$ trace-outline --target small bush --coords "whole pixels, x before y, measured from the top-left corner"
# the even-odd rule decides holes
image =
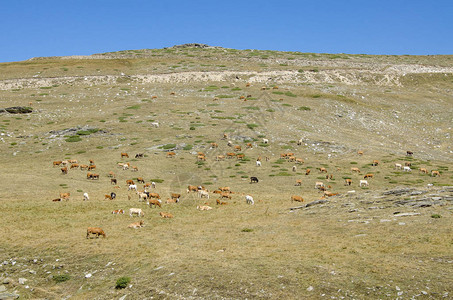
[[[172,149],[176,147],[176,144],[167,144],[163,146],[162,147],[162,148],[167,150],[168,149]]]
[[[53,280],[57,283],[64,282],[70,279],[70,275],[66,274],[63,274],[59,275],[53,275]]]
[[[115,288],[118,289],[123,289],[127,287],[131,280],[131,278],[129,277],[121,277],[116,281],[116,284]]]
[[[253,232],[253,229],[249,228],[245,228],[240,231],[242,232]]]
[[[311,110],[311,108],[306,106],[302,106],[298,108],[298,110],[309,111]]]
[[[78,142],[83,140],[79,137],[81,136],[75,135],[77,136],[71,136],[69,137],[64,141],[69,142]]]
[[[252,130],[260,125],[254,124],[247,124],[247,127]]]
[[[188,129],[193,130],[197,129],[193,126],[192,126]]]
[[[432,213],[431,218],[441,218],[441,215],[437,214],[433,214]]]
[[[185,146],[184,145],[183,150],[192,150],[193,146],[194,145],[189,144]]]
[[[160,183],[164,182],[164,180],[163,179],[159,179],[155,178],[156,179],[150,179],[151,182]]]

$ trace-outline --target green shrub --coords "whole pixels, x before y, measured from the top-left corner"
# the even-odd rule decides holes
[[[249,228],[245,228],[240,231],[242,232],[253,232],[253,229]]]
[[[59,275],[53,275],[53,280],[57,283],[64,282],[70,279],[70,275],[66,274],[63,274]]]
[[[247,127],[252,130],[260,125],[254,124],[247,124]]]
[[[441,215],[437,214],[433,214],[432,213],[431,218],[441,218]]]
[[[160,183],[164,182],[164,180],[163,179],[159,179],[155,178],[156,179],[150,179],[151,182]]]
[[[306,106],[302,106],[298,108],[298,110],[309,111],[311,110],[311,108]]]
[[[116,282],[116,284],[115,288],[118,289],[123,289],[127,287],[131,280],[131,279],[132,278],[123,276],[124,277],[120,277]]]
[[[184,145],[183,150],[192,150],[193,146],[194,145],[189,144],[185,146]]]
[[[71,136],[66,139],[65,141],[68,142],[78,142],[83,140],[79,137],[81,136],[76,135],[75,136]]]
[[[162,148],[168,150],[168,149],[172,149],[176,147],[176,144],[165,144],[167,145],[163,145]]]

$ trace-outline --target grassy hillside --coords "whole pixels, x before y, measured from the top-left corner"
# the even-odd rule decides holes
[[[452,245],[451,227],[453,203],[453,163],[452,123],[453,109],[453,56],[384,56],[305,53],[189,47],[125,51],[82,57],[36,58],[22,62],[0,64],[0,109],[17,106],[31,107],[34,112],[26,114],[0,113],[0,155],[2,186],[0,190],[0,278],[8,292],[32,299],[113,299],[127,295],[126,299],[245,298],[287,299],[314,298],[373,298],[452,297]],[[161,208],[151,208],[127,188],[126,180],[143,177],[147,183],[154,181],[163,203]],[[74,168],[63,174],[53,161],[73,159],[84,165],[94,160],[99,180],[87,180],[87,171]],[[226,186],[233,191],[227,205],[217,205],[214,190]],[[187,185],[203,185],[210,191],[210,200],[186,192]],[[227,142],[241,148],[244,159],[215,160],[217,156],[236,151]],[[85,239],[87,227],[103,227],[107,237]],[[126,289],[115,289],[116,280],[124,275],[132,279]],[[314,185],[321,180],[335,196],[325,197]],[[142,208],[146,215],[141,218],[128,216],[128,208]],[[179,204],[165,204],[171,193],[182,193]],[[359,187],[359,182],[368,173],[373,174],[368,187]],[[71,192],[70,201],[52,202],[63,192]],[[133,230],[126,225],[144,219],[145,227]],[[290,152],[304,164],[281,158],[281,154]],[[117,163],[127,163],[138,168],[136,172],[119,168]],[[411,173],[394,168],[398,164],[411,163]],[[173,213],[174,219],[161,219],[160,211]],[[111,185],[109,171],[115,172],[118,186]],[[303,196],[304,203],[291,202],[291,195]],[[200,212],[197,207],[206,203],[214,209]],[[253,195],[255,205],[246,204],[245,195]],[[322,199],[321,204],[289,210]],[[115,200],[105,200],[104,194],[117,193]],[[206,161],[197,160],[197,151],[206,154]],[[112,215],[115,209],[125,209],[126,215]],[[440,171],[440,177],[431,177],[431,170]],[[176,152],[175,158],[166,158],[169,151]],[[252,176],[259,178],[259,183],[249,183]],[[84,192],[89,193],[90,201],[83,201]],[[346,186],[344,179],[352,179],[352,186]],[[127,152],[130,158],[121,158],[120,152]],[[255,161],[259,156],[263,164],[259,168]],[[25,284],[19,284],[19,278],[27,279]]]

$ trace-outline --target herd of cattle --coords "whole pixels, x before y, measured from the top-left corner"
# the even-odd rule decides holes
[[[157,207],[162,208],[163,205],[160,194],[151,190],[156,190],[156,182],[146,183],[142,177],[136,177],[137,184],[133,179],[125,180],[128,192],[134,192],[138,196],[138,200],[145,203],[151,207]],[[198,199],[208,201],[212,194],[217,195],[216,205],[226,205],[234,194],[240,194],[245,197],[245,203],[252,205],[256,202],[251,195],[244,193],[236,193],[230,190],[230,187],[220,187],[216,190],[210,191],[203,186],[188,185],[186,192],[189,193],[193,192],[198,194]],[[96,169],[95,161],[89,160],[89,165],[81,164],[76,160],[53,161],[53,167],[60,166],[61,174],[66,175],[69,170],[75,169],[86,170],[87,172],[86,176],[87,180],[99,180],[100,174],[93,173]],[[321,198],[332,197],[339,194],[331,191],[332,186],[321,181],[316,181],[314,186],[322,194]],[[304,160],[296,157],[294,153],[289,152],[280,154],[280,160],[296,163],[291,169],[296,173],[297,167],[304,164]],[[89,227],[87,230],[87,239],[92,235],[106,237],[105,231],[98,227]],[[374,178],[374,173],[367,173],[359,181],[358,187],[364,188],[369,186],[368,180]],[[181,194],[172,192],[164,204],[174,204],[179,203],[182,196]],[[243,154],[232,153],[226,153],[226,156],[221,155],[217,155],[215,159],[218,160],[235,157],[240,161],[244,158]],[[411,172],[411,162],[408,161],[403,164],[396,163],[393,169]],[[144,217],[145,213],[141,208],[129,208],[129,217],[137,216]],[[333,178],[333,174],[329,174],[325,167],[316,168],[323,177],[330,182]],[[119,189],[118,180],[114,172],[110,171],[107,175],[110,179],[110,183],[117,189]],[[118,163],[118,168],[125,170],[138,171],[138,167],[131,166],[129,162],[123,163]],[[70,199],[70,192],[60,193],[60,197],[53,200],[55,202]],[[129,224],[128,228],[132,228],[136,229],[144,226],[144,220]],[[207,201],[202,204],[197,206],[197,210],[212,210]],[[291,195],[290,200],[298,202],[304,202],[303,197],[298,195]],[[160,211],[159,214],[162,218],[171,218],[175,217],[171,213]],[[116,193],[112,192],[104,195],[104,199],[112,200],[116,198]],[[227,146],[231,147],[237,152],[242,150],[239,145],[233,146],[232,142],[228,141]],[[197,152],[197,161],[207,159],[205,153]],[[344,186],[352,186],[352,179],[345,177]],[[256,167],[262,167],[262,158],[259,156],[256,160]],[[432,170],[430,175],[434,177],[442,175],[438,170]],[[166,153],[166,158],[172,158],[176,156],[175,152],[171,151]],[[250,176],[250,183],[259,183],[259,179],[254,176]],[[361,174],[360,168],[352,167],[351,173]],[[90,200],[89,194],[86,191],[83,195],[84,202]],[[123,214],[126,212],[122,209],[112,211],[113,214]],[[373,160],[371,166],[376,167],[380,165],[379,160]],[[297,179],[294,186],[302,186],[302,179]],[[121,152],[121,159],[130,158],[127,153]],[[139,153],[135,155],[136,159],[144,158],[144,153]],[[420,168],[419,171],[425,174],[429,173],[426,168]],[[310,175],[313,171],[307,168],[305,171],[306,176]],[[218,143],[211,143],[211,149],[218,147]],[[406,155],[410,156],[414,155],[411,151],[407,151]],[[253,144],[247,143],[246,148],[252,148]],[[143,188],[139,189],[137,183],[143,184]],[[363,151],[358,151],[357,155],[363,155]],[[263,143],[269,143],[268,139],[264,139]],[[131,200],[131,194],[128,193],[128,199]],[[269,157],[265,157],[265,161],[269,161]],[[224,139],[228,138],[224,133]],[[352,193],[355,191],[350,191],[347,193]]]

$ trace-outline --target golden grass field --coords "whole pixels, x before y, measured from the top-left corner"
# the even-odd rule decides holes
[[[0,231],[0,281],[9,293],[16,293],[23,299],[162,299],[434,299],[452,298],[453,258],[452,213],[453,205],[453,144],[451,139],[453,120],[453,56],[394,56],[342,55],[224,49],[172,48],[128,51],[70,58],[38,58],[22,62],[0,64],[0,107],[31,106],[34,112],[27,114],[0,113],[1,150]],[[154,191],[161,195],[163,208],[151,208],[139,200],[136,193],[127,189],[126,180],[138,177],[157,182]],[[85,171],[71,168],[65,176],[52,161],[74,159],[83,165],[94,159],[99,180],[87,180]],[[321,199],[323,194],[313,187],[317,181],[323,181],[336,196],[324,198],[328,202],[294,210],[289,209]],[[245,160],[229,159],[216,161],[216,156],[235,151],[226,142],[241,146]],[[217,195],[211,191],[228,185],[233,192],[225,205],[216,205]],[[188,184],[205,186],[210,192],[210,200],[185,192]],[[107,238],[86,238],[87,227],[102,227]],[[305,161],[302,165],[280,158],[280,154],[289,152]],[[124,275],[132,279],[125,289],[115,289],[116,280]],[[183,194],[178,204],[164,204],[171,192]],[[141,218],[128,216],[128,208],[141,208],[146,214]],[[395,169],[395,163],[412,163],[411,173]],[[367,187],[359,188],[359,181],[367,173],[374,174]],[[421,173],[419,168],[441,171],[440,178]],[[71,192],[70,201],[52,202],[63,192]],[[144,219],[145,227],[138,229],[127,228],[128,224]],[[138,167],[138,172],[118,168],[119,162]],[[110,184],[109,171],[116,173],[118,188]],[[57,283],[53,276],[69,274],[69,280]],[[173,213],[174,219],[164,219],[159,216],[160,211]],[[291,202],[291,195],[303,196],[305,203]],[[212,207],[210,211],[200,211],[195,208],[206,203]],[[247,194],[253,196],[255,204],[250,206],[244,201]],[[104,194],[117,193],[115,200],[104,200]],[[197,161],[197,152],[206,153],[206,161]],[[125,209],[126,215],[112,215],[115,209]],[[165,157],[168,150],[177,153],[173,159]],[[325,167],[332,180],[318,170]],[[258,183],[249,183],[252,175],[260,179]],[[352,186],[343,185],[346,178],[352,179]],[[255,160],[262,157],[262,166],[257,168]],[[131,158],[121,158],[120,152],[127,152]],[[360,175],[351,171],[355,166],[361,170]],[[415,152],[412,157],[405,156],[408,150]],[[91,200],[82,201],[86,191]],[[133,158],[138,153],[144,153],[144,158]],[[218,143],[219,148],[210,148],[212,142]],[[19,278],[27,279],[24,285],[19,283]]]

